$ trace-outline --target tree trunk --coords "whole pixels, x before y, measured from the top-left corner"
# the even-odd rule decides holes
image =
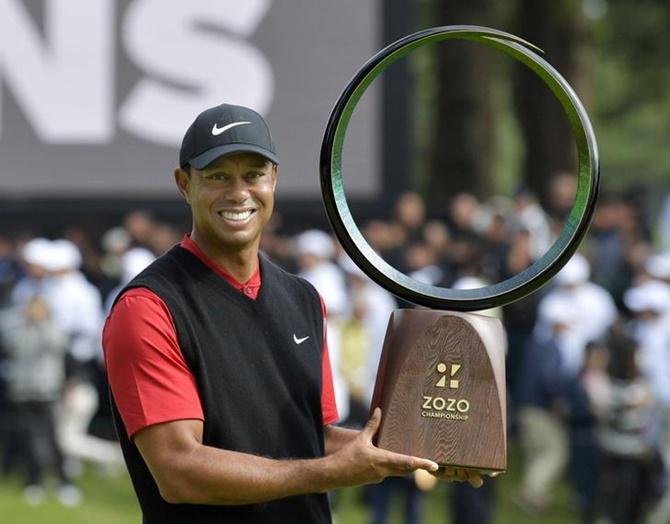
[[[514,101],[524,143],[526,147],[523,178],[525,185],[538,195],[541,201],[546,204],[550,178],[561,172],[577,173],[576,145],[568,120],[562,107],[553,94],[535,74],[522,64],[515,67],[514,80]],[[544,50],[544,58],[560,72],[580,95],[580,88],[585,86],[585,62],[579,58],[588,55],[582,52],[587,45],[588,34],[580,0],[520,0],[518,18],[519,25],[517,34]]]
[[[491,84],[493,77],[490,49],[472,42],[448,41],[435,46],[438,84],[435,112],[435,131],[432,168],[427,181],[427,198],[435,204],[442,204],[459,192],[467,191],[482,196],[488,195],[493,187],[491,180],[491,162],[493,151],[492,111],[493,107]],[[470,0],[466,1],[437,2],[437,21],[451,25],[473,23],[488,25],[493,17],[493,0]]]

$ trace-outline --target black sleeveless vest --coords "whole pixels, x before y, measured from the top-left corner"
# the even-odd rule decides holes
[[[264,257],[260,257],[262,286],[256,301],[248,298],[185,249],[175,246],[134,279],[124,290],[143,286],[157,294],[166,304],[174,320],[179,344],[186,361],[196,380],[204,413],[203,443],[215,447],[279,459],[307,459],[324,455],[323,421],[321,412],[323,320],[318,293],[307,282],[280,269]],[[324,494],[297,496],[266,503],[240,506],[216,506],[167,503],[160,495],[157,486],[136,447],[129,439],[112,397],[114,419],[126,462],[146,523],[327,523],[331,521],[327,499]],[[293,340],[310,337],[299,345]]]

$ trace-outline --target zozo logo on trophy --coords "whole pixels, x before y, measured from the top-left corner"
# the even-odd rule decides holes
[[[423,395],[422,417],[439,418],[443,418],[455,420],[467,420],[468,416],[466,414],[470,408],[469,402],[465,399],[447,398],[441,396]],[[436,368],[438,372],[442,375],[434,386],[440,388],[447,388],[447,384],[450,389],[459,389],[459,380],[454,378],[461,368],[461,364],[452,364],[450,369],[449,380],[446,374],[448,367],[445,363],[439,362]]]

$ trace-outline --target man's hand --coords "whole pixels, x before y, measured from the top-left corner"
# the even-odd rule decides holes
[[[483,482],[480,472],[471,469],[461,468],[445,467],[440,469],[436,472],[431,472],[434,476],[442,480],[451,481],[457,481],[461,482],[465,481],[469,482],[471,486],[478,488],[482,486]]]
[[[381,410],[376,408],[372,416],[362,431],[347,444],[327,458],[333,481],[336,485],[332,488],[381,482],[385,478],[389,476],[403,476],[421,468],[434,473],[438,471],[438,464],[430,460],[396,453],[378,448],[372,444],[372,440],[379,427],[381,416]]]

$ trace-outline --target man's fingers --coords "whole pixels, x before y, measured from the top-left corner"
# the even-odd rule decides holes
[[[374,410],[364,429],[363,428],[363,433],[367,440],[371,440],[376,433],[379,427],[381,419],[381,409],[378,407],[374,409]]]
[[[439,468],[438,464],[431,460],[421,458],[392,452],[385,450],[379,450],[383,455],[382,459],[385,467],[395,470],[401,473],[411,472],[419,469],[423,469],[430,472],[435,472]]]
[[[472,470],[466,470],[467,479],[471,486],[478,488],[482,486],[483,485],[483,481],[479,472]]]
[[[436,473],[437,477],[443,480],[450,481],[456,481],[461,482],[466,481],[476,488],[480,487],[483,483],[480,472],[471,469],[447,467]]]

